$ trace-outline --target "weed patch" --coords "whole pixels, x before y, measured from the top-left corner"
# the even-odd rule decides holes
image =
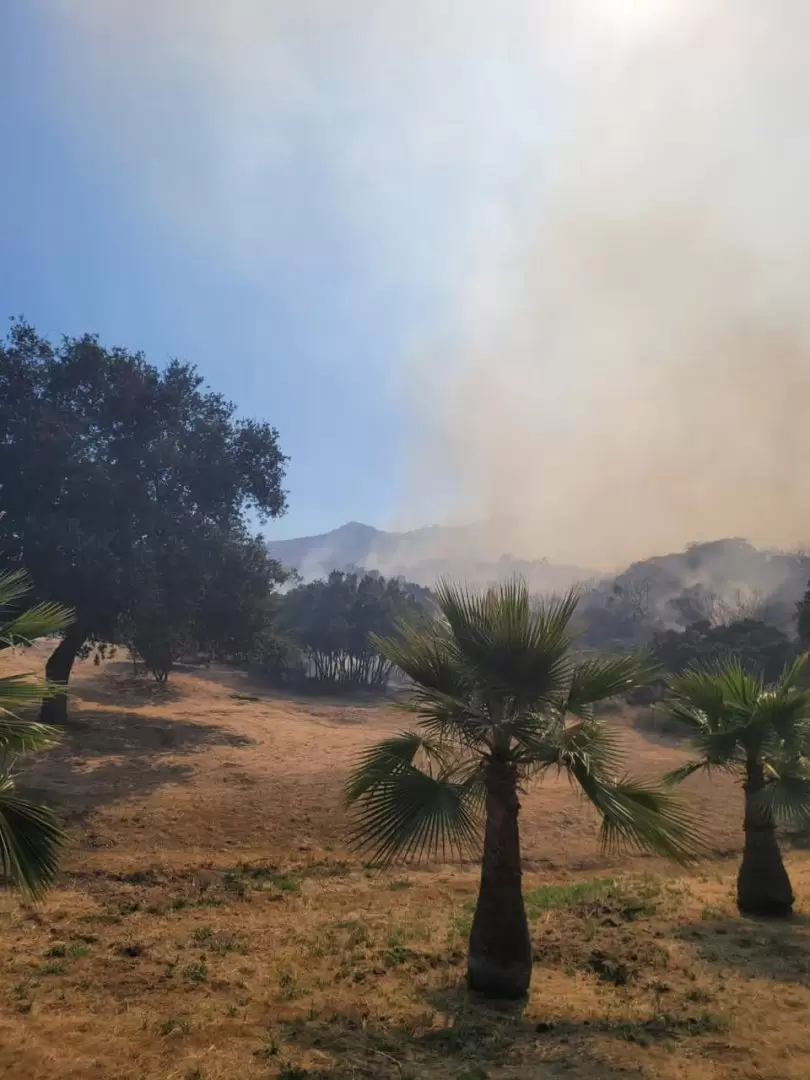
[[[158,1026],[158,1030],[161,1035],[167,1036],[177,1031],[185,1035],[189,1033],[190,1029],[190,1025],[188,1021],[184,1019],[172,1018],[168,1018]]]

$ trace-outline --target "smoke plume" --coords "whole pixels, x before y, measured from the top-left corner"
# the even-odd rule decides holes
[[[810,397],[810,322],[805,294],[810,262],[808,203],[801,195],[810,179],[808,13],[797,4],[727,3],[682,5],[616,54],[591,55],[566,88],[573,101],[554,137],[534,212],[513,222],[512,262],[489,279],[485,266],[468,304],[468,333],[452,385],[445,387],[434,423],[451,445],[469,507],[481,498],[490,515],[508,522],[510,550],[534,550],[605,566],[698,540],[732,535],[772,544],[799,544],[810,535],[810,449],[805,435]]]
[[[415,0],[404,2],[272,0],[146,2],[59,0],[64,25],[77,52],[71,85],[91,100],[111,151],[136,164],[141,193],[206,250],[224,252],[256,282],[278,266],[277,219],[296,212],[286,191],[293,163],[309,155],[320,163],[323,187],[376,272],[432,313],[369,378],[394,368],[416,424],[401,521],[489,521],[493,549],[604,568],[713,536],[742,536],[763,544],[796,545],[810,539],[810,303],[810,8],[800,0]]]

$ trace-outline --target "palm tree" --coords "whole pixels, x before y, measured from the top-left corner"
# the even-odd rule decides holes
[[[532,951],[522,892],[522,872],[518,823],[519,794],[525,784],[551,770],[564,771],[602,814],[602,842],[609,849],[623,842],[684,861],[695,847],[692,817],[672,791],[617,776],[623,761],[614,731],[594,716],[594,705],[637,684],[645,672],[638,657],[575,660],[569,628],[578,600],[574,593],[533,610],[526,584],[516,580],[478,594],[444,583],[437,588],[438,617],[415,626],[400,622],[395,639],[376,639],[378,650],[409,677],[413,685],[407,707],[417,715],[416,730],[393,736],[365,752],[347,783],[346,796],[354,810],[353,843],[379,865],[403,858],[481,850],[480,821],[484,819],[480,889],[469,942],[468,979],[471,988],[494,997],[517,998],[525,995],[531,978]]]
[[[726,770],[737,777],[745,793],[743,856],[737,880],[737,905],[743,914],[784,917],[791,914],[794,897],[775,834],[777,822],[810,818],[810,692],[801,682],[808,658],[805,654],[786,667],[778,681],[769,685],[732,659],[709,668],[695,667],[669,681],[672,697],[670,708],[672,715],[692,728],[692,745],[699,757],[671,773],[667,779],[676,783],[699,771]]]
[[[45,681],[26,675],[10,675],[0,678],[0,882],[16,885],[28,899],[38,900],[53,880],[57,867],[57,855],[64,836],[51,809],[22,798],[16,793],[13,766],[16,755],[52,747],[59,739],[55,729],[16,714],[17,709],[35,706],[52,691]],[[70,611],[58,605],[42,603],[16,614],[20,602],[31,590],[30,580],[22,570],[0,574],[0,649],[27,643],[36,638],[60,630],[71,621]]]

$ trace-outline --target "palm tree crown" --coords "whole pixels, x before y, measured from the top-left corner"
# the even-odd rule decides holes
[[[692,728],[692,745],[698,756],[670,774],[667,779],[676,783],[699,771],[725,770],[738,777],[746,793],[745,846],[738,884],[738,902],[741,910],[753,914],[785,915],[792,909],[793,895],[775,839],[775,825],[781,821],[804,821],[810,818],[810,689],[802,681],[808,658],[805,654],[786,667],[778,681],[769,685],[760,676],[749,673],[734,659],[709,668],[694,668],[670,680],[672,715]]]
[[[594,706],[638,684],[646,675],[645,661],[637,656],[576,660],[571,653],[570,621],[578,602],[575,593],[533,609],[526,585],[516,580],[479,594],[443,582],[436,590],[441,617],[417,628],[400,623],[397,639],[376,639],[377,647],[413,682],[405,708],[418,716],[416,729],[385,740],[367,751],[347,783],[347,799],[358,808],[354,838],[376,863],[466,849],[478,841],[486,762],[496,758],[512,765],[521,784],[537,778],[550,769],[564,770],[602,814],[602,841],[608,848],[624,841],[639,849],[686,860],[695,853],[694,820],[682,802],[665,789],[620,776],[624,758],[616,732],[594,716]]]
[[[52,747],[59,739],[55,729],[17,715],[16,710],[37,705],[51,690],[44,681],[27,675],[11,675],[0,678],[0,881],[16,885],[29,899],[38,899],[56,875],[58,850],[64,837],[52,810],[22,798],[16,793],[13,768],[16,755]],[[18,613],[19,602],[31,591],[30,581],[23,571],[0,573],[0,649],[27,643],[40,636],[60,630],[71,621],[71,613],[60,605],[43,603]]]
[[[437,588],[438,617],[418,626],[400,624],[395,639],[376,639],[377,648],[410,679],[411,689],[404,707],[416,715],[416,726],[367,750],[347,782],[346,797],[355,810],[353,840],[374,862],[385,865],[397,859],[480,850],[484,821],[482,881],[470,950],[470,982],[478,988],[505,996],[519,996],[528,984],[532,961],[521,893],[517,795],[524,785],[551,769],[565,772],[595,806],[602,817],[602,842],[607,848],[623,843],[682,861],[692,856],[696,846],[694,818],[672,791],[622,776],[623,756],[615,731],[596,718],[593,706],[639,683],[646,669],[639,657],[577,659],[572,652],[570,624],[578,600],[575,594],[533,607],[526,585],[517,580],[479,593],[444,583]]]

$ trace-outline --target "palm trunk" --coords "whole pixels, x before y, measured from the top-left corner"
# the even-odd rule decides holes
[[[73,664],[78,653],[87,638],[87,631],[76,622],[67,628],[61,641],[49,658],[46,665],[46,677],[49,682],[63,686],[65,690],[43,701],[40,710],[40,721],[47,724],[64,725],[67,721],[67,688]]]
[[[744,828],[745,832],[744,852],[737,882],[737,904],[741,913],[756,916],[786,917],[791,914],[794,900],[790,880],[783,863],[776,837],[774,820],[771,814],[756,805],[754,798],[765,786],[763,767],[759,760],[748,760],[746,767],[746,781],[744,786],[746,801]]]
[[[491,760],[486,770],[486,823],[480,887],[469,943],[468,980],[470,988],[492,998],[519,999],[526,995],[530,983],[532,967],[531,943],[522,893],[522,874],[518,822],[519,807],[516,771],[513,765],[503,761]]]

